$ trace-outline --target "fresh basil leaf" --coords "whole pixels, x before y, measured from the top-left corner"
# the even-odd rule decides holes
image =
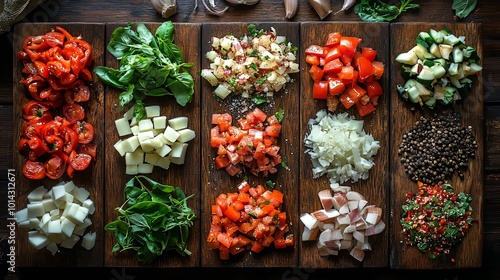
[[[124,84],[120,83],[119,78],[120,72],[117,70],[112,68],[101,66],[96,66],[93,71],[99,78],[104,84],[120,89],[126,89],[126,87]]]
[[[452,9],[455,10],[455,15],[459,17],[460,18],[464,18],[468,16],[474,9],[476,7],[477,1],[478,0],[454,0],[452,5]]]
[[[152,90],[146,92],[145,94],[148,96],[160,96],[171,95],[171,94],[166,88],[162,87],[160,88],[156,88]]]
[[[179,47],[175,44],[171,42],[165,41],[163,41],[163,47],[162,51],[166,56],[168,58],[173,62],[177,63],[178,64],[182,64],[183,62],[183,57],[182,52]]]
[[[128,84],[127,90],[123,92],[119,95],[119,104],[122,109],[123,107],[123,106],[127,104],[131,101],[132,101],[134,97],[133,93],[134,89],[134,84]]]
[[[167,78],[168,87],[174,96],[178,104],[185,106],[191,102],[194,91],[194,79],[190,74],[186,72],[176,74],[173,78]]]
[[[148,45],[150,44],[153,39],[153,36],[150,31],[145,25],[144,23],[138,23],[136,29],[139,36],[142,42]]]
[[[171,21],[167,21],[163,23],[156,29],[155,36],[167,42],[173,42],[174,38],[174,26],[172,22]]]
[[[134,107],[134,116],[135,116],[137,121],[141,120],[146,115],[145,108],[145,107],[142,101],[141,100],[137,100]]]

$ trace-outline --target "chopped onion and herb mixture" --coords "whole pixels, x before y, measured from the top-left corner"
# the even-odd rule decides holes
[[[400,221],[406,244],[410,246],[415,246],[422,252],[427,254],[429,258],[433,259],[450,254],[452,247],[460,244],[466,235],[473,223],[471,201],[473,200],[469,194],[461,193],[454,193],[451,185],[447,183],[439,183],[434,185],[430,185],[418,182],[419,191],[416,193],[409,192],[406,197],[406,201],[401,210],[401,219]]]
[[[299,72],[299,67],[296,56],[297,48],[283,36],[277,35],[274,27],[269,31],[259,30],[251,23],[248,28],[248,33],[239,38],[233,35],[226,35],[220,38],[212,37],[212,50],[206,53],[206,58],[210,60],[210,68],[201,70],[201,76],[215,88],[214,94],[223,100],[231,94],[240,95],[245,98],[251,98],[256,104],[265,103],[276,92],[281,91],[288,82],[293,81],[289,74]]]
[[[356,120],[345,113],[334,115],[324,110],[317,112],[317,118],[309,120],[310,131],[304,140],[306,151],[311,157],[313,168],[313,177],[317,178],[325,174],[327,175],[331,183],[343,183],[347,181],[357,182],[360,179],[367,179],[369,175],[368,172],[374,165],[373,159],[376,155],[380,146],[378,141],[374,140],[373,136],[366,133],[363,129],[363,120]]]

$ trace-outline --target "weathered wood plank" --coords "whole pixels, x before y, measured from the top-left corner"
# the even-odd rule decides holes
[[[155,167],[152,174],[146,175],[151,179],[161,183],[181,188],[187,196],[194,195],[188,202],[188,206],[192,208],[198,217],[189,231],[188,244],[188,249],[192,252],[192,256],[182,257],[174,251],[165,252],[163,256],[158,258],[150,265],[146,265],[137,261],[135,257],[135,251],[131,250],[119,253],[111,251],[116,242],[116,238],[114,232],[106,232],[104,248],[105,254],[105,267],[195,267],[199,265],[200,221],[200,210],[199,206],[201,201],[200,184],[201,175],[199,162],[200,146],[200,114],[201,110],[199,84],[196,74],[199,68],[199,41],[201,29],[199,24],[178,23],[174,24],[174,43],[178,45],[183,53],[184,61],[194,63],[194,67],[190,68],[190,73],[195,79],[195,93],[192,101],[184,107],[176,103],[174,96],[158,97],[146,97],[143,102],[146,106],[160,105],[161,115],[167,116],[167,119],[184,116],[188,116],[188,128],[194,130],[197,136],[193,140],[189,141],[184,165],[171,164],[168,171],[159,167]],[[122,117],[131,105],[120,109],[118,105],[118,97],[121,91],[117,89],[106,86],[105,102],[107,110],[105,116],[106,129],[105,162],[106,207],[105,220],[106,224],[116,219],[119,213],[114,209],[123,205],[125,184],[134,177],[125,173],[125,160],[115,149],[113,145],[120,139],[124,139],[127,137],[120,137],[116,131],[115,120]],[[128,23],[115,23],[106,25],[106,32],[105,43],[109,42],[112,32],[118,27],[124,26]],[[106,53],[106,66],[115,68],[119,68],[119,61],[107,51]],[[160,24],[156,23],[147,23],[146,25],[153,34]]]
[[[473,218],[478,221],[471,229],[462,243],[451,256],[457,261],[454,265],[445,258],[434,261],[424,255],[415,248],[406,247],[403,242],[403,237],[400,224],[400,210],[405,201],[407,191],[414,191],[418,189],[417,184],[406,175],[397,153],[402,136],[406,131],[410,129],[421,116],[432,118],[432,113],[440,113],[435,111],[415,109],[412,113],[396,93],[396,84],[401,84],[403,80],[400,74],[399,66],[396,62],[391,69],[391,85],[393,93],[391,100],[391,119],[393,120],[391,128],[391,174],[391,213],[393,213],[393,223],[391,227],[391,268],[463,268],[478,267],[482,266],[483,202],[483,156],[484,144],[482,140],[484,135],[483,128],[483,104],[482,83],[477,81],[481,79],[481,74],[474,81],[472,90],[465,103],[457,108],[461,115],[462,126],[471,126],[475,138],[478,143],[478,149],[475,157],[469,164],[464,180],[460,180],[456,174],[450,181],[456,193],[461,192],[469,193],[474,198],[471,204],[474,211]],[[438,30],[446,27],[458,36],[465,34],[467,44],[475,47],[480,57],[482,57],[482,40],[480,24],[461,24],[439,23],[432,24],[422,23],[406,23],[404,24],[391,24],[391,58],[393,62],[399,53],[406,52],[414,46],[416,37],[420,31],[427,31],[431,28]]]
[[[95,247],[88,251],[81,247],[79,242],[71,251],[63,248],[53,258],[48,250],[35,250],[28,240],[27,229],[19,228],[16,234],[17,266],[22,267],[34,267],[73,266],[90,267],[103,265],[103,243],[104,187],[103,183],[104,141],[103,133],[105,124],[101,121],[104,117],[104,103],[103,88],[101,83],[96,82],[90,85],[91,99],[81,106],[85,108],[86,120],[94,126],[96,136],[93,141],[97,146],[97,157],[85,171],[75,171],[74,177],[70,178],[65,174],[59,180],[53,180],[46,178],[40,181],[30,180],[23,176],[22,169],[26,158],[16,151],[12,154],[13,160],[12,167],[16,169],[17,201],[18,209],[25,208],[28,202],[26,196],[36,187],[43,185],[48,189],[62,181],[73,181],[77,186],[86,188],[90,193],[90,197],[94,202],[96,209],[95,213],[91,216],[92,224],[88,231],[97,232],[97,241]],[[94,65],[102,65],[104,61],[104,45],[102,39],[104,32],[104,24],[90,24],[48,23],[44,24],[30,25],[22,24],[16,25],[14,32],[14,46],[18,49],[26,36],[44,34],[59,25],[75,36],[81,35],[94,49],[93,56]],[[17,144],[20,139],[23,125],[22,108],[28,101],[28,94],[23,85],[18,83],[13,86],[13,97],[14,101],[13,110],[13,142]],[[21,70],[24,66],[19,60],[14,60],[13,75],[15,81],[22,80]]]

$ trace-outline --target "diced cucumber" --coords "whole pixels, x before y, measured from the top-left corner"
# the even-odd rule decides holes
[[[443,41],[444,44],[448,44],[452,46],[456,45],[456,44],[460,43],[460,41],[455,35],[451,34],[444,36]]]
[[[443,36],[444,36],[452,34],[452,33],[449,29],[445,28],[444,28],[439,31]]]
[[[430,97],[424,104],[430,108],[430,109],[434,109],[436,104],[436,99],[434,97]]]
[[[434,87],[434,92],[433,97],[437,100],[443,100],[444,98],[444,89],[441,85],[437,84]]]
[[[401,75],[405,81],[406,80],[407,80],[411,78],[412,74],[410,70],[411,70],[411,67],[407,65],[402,65],[401,68]]]
[[[448,86],[444,88],[444,97],[442,100],[442,102],[446,105],[451,103],[454,99],[455,94],[456,90],[456,88],[451,86]]]
[[[432,60],[424,60],[423,62],[423,66],[424,65],[428,67],[430,67],[434,66],[435,62]]]
[[[423,61],[423,60],[428,59],[432,59],[437,58],[429,52],[425,47],[419,44],[416,44],[412,49],[415,53],[418,58],[419,59]]]
[[[435,79],[438,79],[442,77],[446,74],[446,69],[440,64],[436,63],[435,65],[430,68]]]
[[[397,56],[395,60],[398,62],[409,65],[414,65],[417,63],[418,59],[416,53],[412,50],[409,51],[405,53],[402,53]]]
[[[429,52],[433,55],[438,58],[441,58],[441,54],[439,49],[438,44],[434,43],[429,47]]]
[[[442,66],[447,70],[448,70],[450,63],[444,59],[443,58],[439,58],[432,61],[436,64],[438,64]]]
[[[430,46],[435,43],[433,38],[432,38],[428,32],[423,31],[421,32],[420,32],[417,38],[421,39],[423,41],[429,46]]]
[[[462,86],[459,79],[457,78],[459,77],[454,76],[450,76],[449,79],[451,83],[454,87],[458,88]]]
[[[458,64],[456,63],[451,63],[449,68],[448,71],[449,75],[457,75],[458,73]]]
[[[453,50],[453,47],[451,45],[447,44],[440,44],[439,46],[439,50],[442,58],[449,60],[450,59],[450,55]]]
[[[430,88],[435,78],[432,71],[430,67],[426,66],[423,66],[422,70],[421,70],[416,79],[417,81],[418,82],[425,86],[425,87]]]
[[[467,97],[470,90],[471,90],[472,86],[472,80],[471,80],[467,78],[460,79],[461,87],[457,88],[458,91],[462,99]]]
[[[423,67],[423,65],[419,63],[418,63],[414,65],[413,65],[410,70],[410,73],[413,77],[414,76],[418,75]]]
[[[443,34],[433,29],[430,29],[429,34],[433,39],[436,44],[439,44],[443,42],[443,38],[444,38]]]
[[[461,49],[457,46],[454,46],[452,54],[452,58],[454,63],[459,63],[463,62],[463,53]]]

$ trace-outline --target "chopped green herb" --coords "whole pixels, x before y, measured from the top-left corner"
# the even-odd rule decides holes
[[[279,108],[277,112],[276,111],[275,115],[278,121],[279,122],[281,123],[284,117],[284,110],[281,108]]]

